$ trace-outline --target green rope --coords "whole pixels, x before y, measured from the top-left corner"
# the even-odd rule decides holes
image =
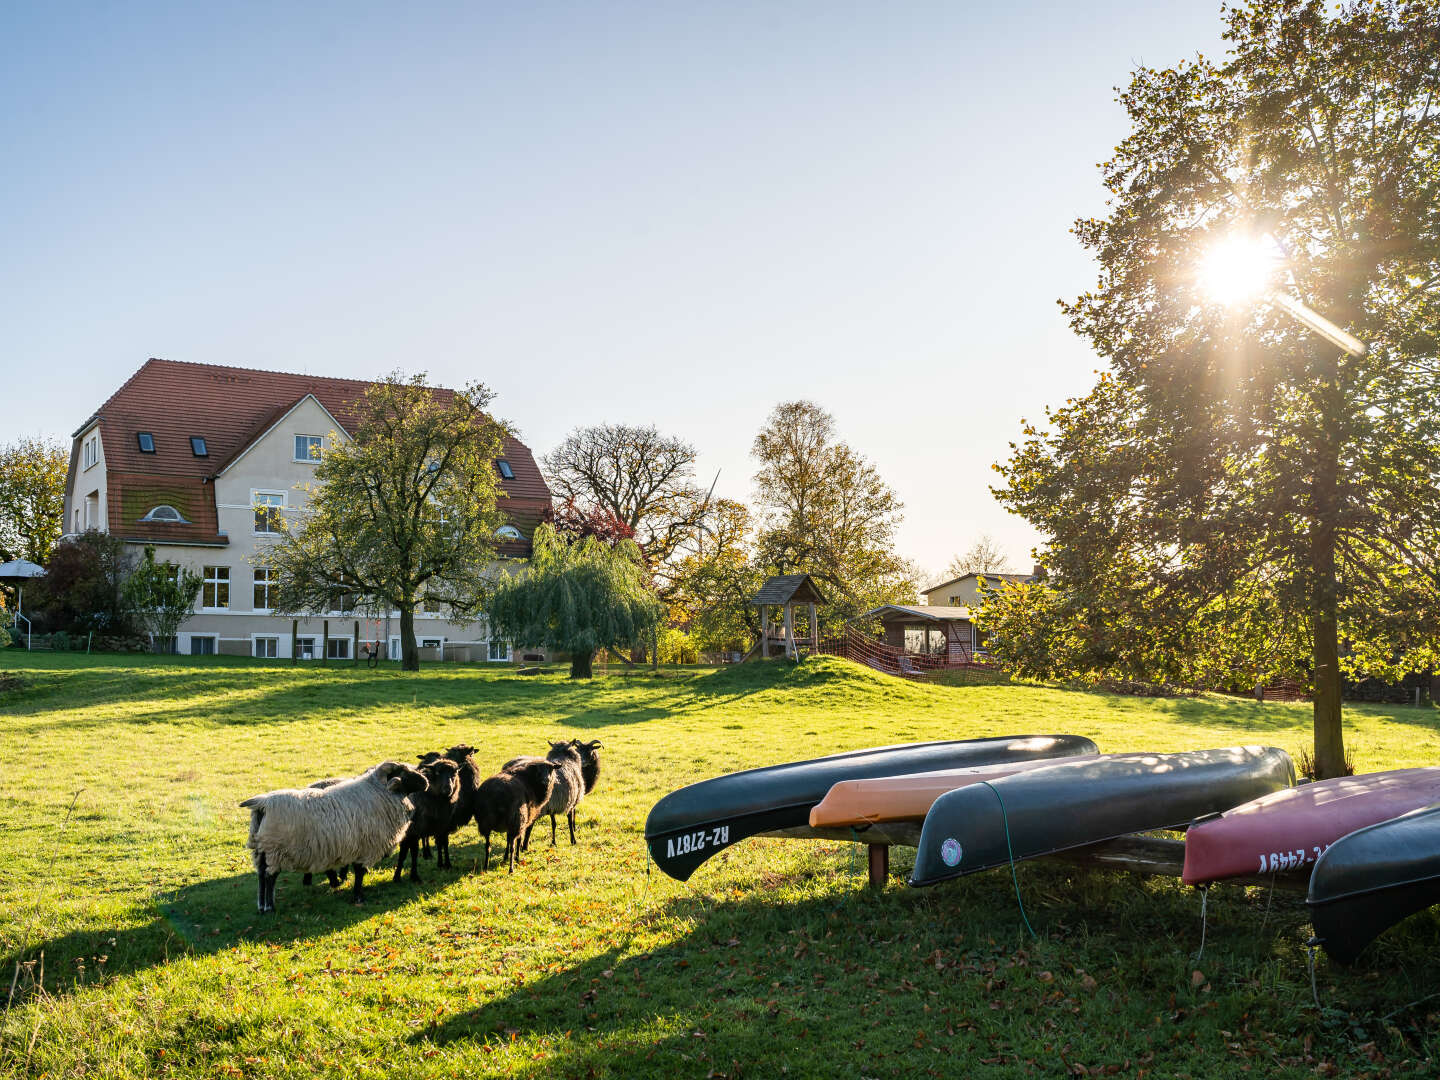
[[[996,795],[1000,806],[1004,827],[1013,885],[1019,908],[1024,924],[1031,937],[1038,940],[1038,935],[1034,930],[1027,917],[1018,883],[1018,877],[1015,866],[1015,860],[1008,822],[1008,817],[1001,794],[990,781],[979,781]]]

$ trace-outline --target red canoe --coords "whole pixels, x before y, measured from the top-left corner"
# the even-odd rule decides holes
[[[1235,877],[1245,877],[1299,870],[1314,863],[1328,846],[1349,833],[1440,801],[1440,766],[1388,771],[1327,780],[1273,792],[1191,827],[1186,834],[1183,882],[1193,885]]]

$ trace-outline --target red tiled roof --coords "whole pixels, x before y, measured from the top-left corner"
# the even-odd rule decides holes
[[[369,381],[173,361],[151,358],[96,411],[112,492],[129,490],[138,494],[145,486],[178,482],[175,490],[204,492],[194,509],[196,516],[174,503],[195,526],[135,525],[135,519],[149,509],[124,496],[110,499],[110,527],[115,533],[157,540],[179,538],[181,530],[207,531],[209,540],[218,539],[212,485],[200,483],[215,474],[302,399],[311,393],[348,433],[358,422],[357,406]],[[528,516],[521,504],[549,504],[550,492],[528,447],[506,435],[503,450],[516,476],[499,482],[522,516]],[[136,440],[139,431],[153,434],[155,453],[142,453]],[[189,443],[192,436],[204,437],[209,456],[196,458]],[[447,397],[454,391],[436,387],[437,396]]]

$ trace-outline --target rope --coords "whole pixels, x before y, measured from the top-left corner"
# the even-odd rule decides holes
[[[1272,871],[1270,878],[1269,891],[1267,901],[1267,905],[1262,920],[1260,931],[1263,934],[1266,925],[1267,925],[1275,892],[1274,888],[1276,871]]]
[[[1321,940],[1313,936],[1306,944],[1307,954],[1307,960],[1313,1000],[1318,1011],[1323,1011],[1318,996],[1315,969],[1315,956]]]
[[[1202,930],[1199,949],[1194,958],[1194,962],[1198,963],[1203,955],[1206,939],[1208,895],[1209,889],[1208,885],[1201,886],[1202,904],[1201,916],[1202,918]]]
[[[1012,877],[1012,882],[1023,923],[1033,939],[1038,939],[1038,935],[1034,930],[1027,916],[1018,884],[1018,877],[1015,866],[1016,861],[1013,852],[1013,847],[1008,822],[1008,815],[1005,808],[1002,795],[991,782],[983,780],[979,783],[990,789],[996,796],[1000,806],[1007,845],[1007,851]]]

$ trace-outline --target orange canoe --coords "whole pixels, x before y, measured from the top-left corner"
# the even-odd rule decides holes
[[[936,799],[950,790],[1021,772],[1099,757],[1096,752],[1066,757],[1021,761],[949,770],[843,781],[833,784],[824,798],[810,810],[809,823],[812,828],[831,828],[895,822],[922,822]]]

